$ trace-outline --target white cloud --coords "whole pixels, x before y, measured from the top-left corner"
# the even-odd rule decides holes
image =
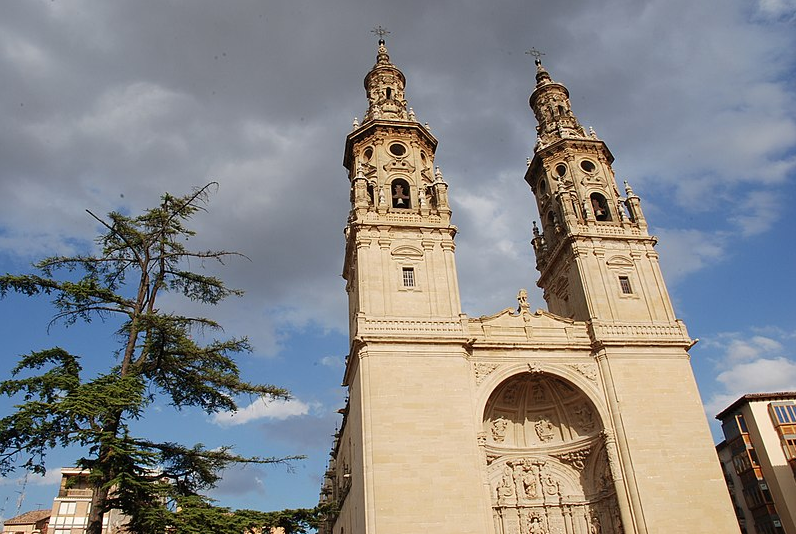
[[[737,334],[721,334],[717,340],[710,340],[706,341],[706,345],[717,347],[723,350],[724,354],[721,360],[723,365],[749,362],[763,357],[781,354],[784,349],[783,344],[773,338],[758,335],[750,337],[742,337]]]
[[[796,362],[783,357],[770,359],[762,358],[746,363],[738,364],[717,376],[717,380],[724,385],[727,391],[734,392],[738,394],[777,391],[796,390]]]
[[[708,415],[715,415],[736,399],[747,393],[754,393],[796,390],[796,361],[793,354],[789,354],[786,345],[772,337],[735,332],[721,334],[714,339],[705,341],[708,348],[719,351],[719,356],[713,360],[717,373],[715,380],[720,387],[712,393],[705,405]],[[783,339],[789,336],[783,335]]]
[[[767,18],[792,20],[796,19],[796,0],[760,0],[758,6],[759,12],[762,17]]]
[[[223,412],[214,415],[213,422],[221,426],[235,426],[245,424],[252,421],[263,419],[271,419],[282,420],[294,417],[308,414],[310,410],[310,405],[297,399],[283,400],[267,400],[260,398],[249,405],[240,409],[235,412]]]
[[[659,248],[661,265],[668,283],[674,283],[689,274],[697,271],[712,263],[723,260],[726,255],[726,249],[728,237],[724,232],[709,232],[693,229],[677,229],[657,228],[656,233],[660,240]]]
[[[326,356],[320,359],[320,363],[325,366],[333,368],[343,368],[345,365],[344,358],[337,356]]]
[[[778,195],[773,191],[751,191],[744,199],[727,205],[730,215],[729,221],[740,229],[742,236],[747,237],[757,235],[766,231],[778,220],[780,213],[780,203]]]
[[[60,484],[61,478],[61,474],[60,469],[49,469],[45,475],[29,474],[13,478],[0,478],[0,485],[14,485],[22,487],[26,485],[39,486],[57,485]]]

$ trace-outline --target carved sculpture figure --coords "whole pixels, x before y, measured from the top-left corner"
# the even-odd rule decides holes
[[[537,473],[537,469],[532,466],[526,466],[522,475],[522,485],[525,496],[530,499],[534,499],[538,497]]]
[[[541,520],[538,516],[534,516],[530,519],[529,523],[528,534],[547,534],[548,530],[545,527]]]
[[[529,310],[528,295],[527,290],[523,288],[519,292],[517,297],[519,306],[518,311],[519,313],[523,310]]]
[[[506,432],[508,425],[508,420],[502,417],[500,417],[492,422],[492,437],[495,442],[502,443],[505,439]]]
[[[513,472],[510,466],[506,465],[504,468],[504,474],[498,487],[497,490],[498,503],[504,503],[506,499],[510,499],[515,497],[515,489],[513,479]]]
[[[584,430],[589,431],[594,430],[595,423],[592,410],[587,403],[583,403],[574,409],[574,414],[578,417],[578,421],[580,425]]]
[[[551,441],[554,437],[554,432],[552,423],[546,417],[542,417],[535,425],[535,429],[538,436],[541,441],[546,442]]]

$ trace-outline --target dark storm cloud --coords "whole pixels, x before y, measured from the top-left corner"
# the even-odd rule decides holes
[[[362,79],[375,60],[376,40],[369,30],[379,23],[391,30],[386,40],[392,60],[406,74],[408,102],[440,141],[436,160],[450,186],[457,236],[457,263],[465,313],[490,314],[515,304],[517,289],[533,286],[536,275],[528,237],[537,210],[522,177],[535,140],[535,122],[526,102],[536,74],[528,48],[539,48],[552,77],[569,87],[574,111],[586,128],[592,124],[616,156],[617,178],[630,180],[659,229],[663,267],[681,279],[725,259],[740,240],[776,231],[786,205],[784,191],[792,187],[796,126],[791,55],[794,47],[793,2],[690,1],[630,2],[415,0],[402,2],[310,1],[30,1],[4,2],[0,28],[0,114],[0,257],[20,261],[88,247],[98,228],[83,209],[136,211],[154,204],[163,191],[179,194],[215,179],[221,185],[207,212],[196,216],[197,248],[239,250],[252,260],[231,260],[220,272],[229,285],[247,290],[247,295],[211,311],[231,335],[250,334],[259,354],[277,354],[292,333],[346,328],[346,297],[341,277],[344,226],[348,210],[348,184],[341,164],[344,139],[355,116],[362,118],[366,103]],[[269,423],[254,431],[325,457],[337,415],[310,415]],[[227,472],[220,493],[261,492],[262,471]],[[297,399],[313,397],[311,392],[298,386]],[[531,306],[543,306],[537,293]]]
[[[534,278],[528,240],[535,208],[522,176],[535,137],[533,116],[526,105],[535,74],[528,48],[541,48],[552,76],[569,86],[574,110],[585,126],[593,124],[619,158],[615,165],[619,179],[630,179],[642,195],[686,209],[715,212],[752,183],[768,188],[772,197],[795,165],[788,153],[796,143],[796,119],[780,111],[792,108],[794,96],[785,83],[783,50],[792,50],[793,37],[761,7],[750,24],[750,7],[740,3],[609,2],[598,6],[574,2],[432,2],[378,3],[362,10],[353,2],[304,2],[18,2],[7,5],[0,26],[0,66],[5,76],[0,100],[5,125],[0,131],[0,246],[28,259],[46,252],[71,251],[96,231],[82,211],[137,210],[153,203],[164,190],[179,194],[214,179],[222,184],[207,213],[196,220],[202,244],[244,252],[253,261],[233,263],[225,272],[231,284],[249,291],[244,303],[220,308],[267,353],[278,349],[279,330],[314,323],[324,328],[345,328],[343,295],[339,276],[348,191],[341,159],[343,141],[354,116],[361,117],[366,104],[361,80],[374,61],[375,40],[368,30],[378,23],[387,26],[390,57],[406,73],[408,102],[441,141],[436,159],[450,185],[458,236],[461,285],[466,311],[478,315],[511,305],[518,288],[531,286]],[[767,230],[778,217],[775,205],[765,214],[752,210],[735,219],[746,234]]]

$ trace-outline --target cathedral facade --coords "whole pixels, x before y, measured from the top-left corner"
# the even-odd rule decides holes
[[[375,64],[365,77],[368,111],[347,137],[344,156],[351,192],[343,276],[349,298],[350,346],[343,383],[349,394],[320,498],[339,507],[323,529],[328,534],[481,533],[497,534],[694,533],[706,534],[739,532],[687,354],[692,342],[683,323],[674,314],[639,200],[628,184],[619,192],[611,166],[613,157],[604,142],[581,126],[570,108],[568,89],[553,80],[539,61],[530,104],[538,123],[534,154],[525,174],[542,219],[541,228],[534,227],[532,243],[548,310],[530,310],[525,291],[518,293],[518,307],[474,319],[461,312],[448,186],[434,160],[437,140],[406,103],[404,74],[391,62],[384,41],[380,40]]]

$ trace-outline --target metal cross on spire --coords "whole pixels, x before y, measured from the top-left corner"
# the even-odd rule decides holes
[[[371,33],[378,36],[380,40],[384,40],[384,36],[390,33],[388,30],[379,25],[372,30],[371,29]]]
[[[535,58],[535,63],[540,64],[541,62],[541,56],[546,55],[542,52],[541,52],[534,48],[533,48],[529,50],[524,53],[530,55]]]

